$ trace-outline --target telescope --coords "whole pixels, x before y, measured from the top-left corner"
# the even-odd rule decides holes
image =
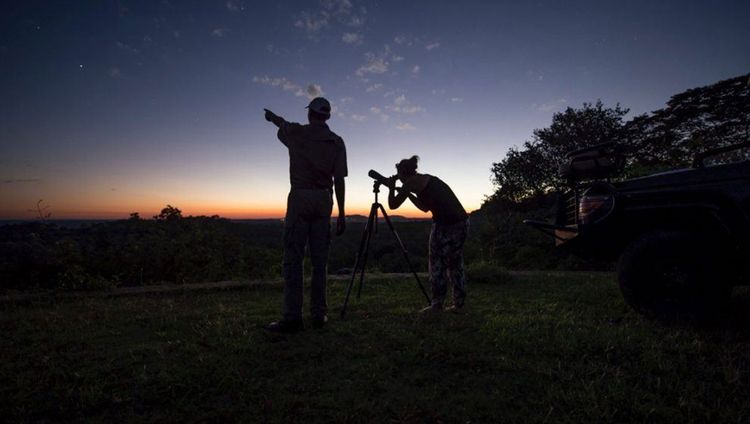
[[[393,187],[398,176],[385,177],[374,170],[370,170],[367,175],[375,180],[373,191],[375,199],[371,207],[367,222],[364,229],[357,254],[350,282],[347,289],[345,299],[340,314],[342,318],[345,316],[351,292],[358,272],[360,272],[359,279],[359,284],[357,292],[357,298],[360,298],[365,273],[365,269],[371,240],[373,232],[377,232],[378,213],[381,213],[390,230],[398,244],[402,252],[406,262],[416,280],[421,291],[429,305],[431,303],[430,298],[425,289],[411,262],[407,251],[402,241],[398,235],[384,207],[378,201],[379,186],[384,185],[388,187]]]
[[[376,171],[371,169],[368,173],[368,176],[374,179],[376,183],[384,185],[390,187],[395,181],[398,177],[395,175],[390,177],[386,177]]]

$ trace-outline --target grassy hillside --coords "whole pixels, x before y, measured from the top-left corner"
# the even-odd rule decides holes
[[[51,304],[0,305],[0,414],[11,421],[68,421],[85,418],[90,422],[230,420],[260,422],[744,422],[750,415],[749,385],[750,359],[750,297],[747,292],[736,294],[723,322],[709,328],[665,326],[641,318],[624,305],[611,274],[529,273],[475,277],[470,288],[468,314],[419,317],[420,295],[412,279],[366,281],[362,301],[353,300],[348,318],[342,322],[334,312],[329,327],[292,336],[268,336],[259,327],[276,318],[282,297],[279,284],[232,292],[98,299],[88,298]],[[330,305],[338,307],[343,299],[345,281],[330,284]]]

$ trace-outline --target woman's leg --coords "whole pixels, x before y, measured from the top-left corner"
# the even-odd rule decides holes
[[[448,261],[449,265],[448,271],[453,287],[453,295],[454,305],[458,308],[463,308],[466,296],[466,284],[464,268],[463,254],[463,250],[468,231],[468,221],[451,226],[450,237],[450,243],[448,243],[450,250],[448,253],[450,260]]]
[[[429,261],[428,265],[429,271],[429,275],[432,291],[432,306],[443,305],[447,291],[447,282],[445,276],[446,265],[445,262],[445,232],[441,225],[433,223],[432,226],[429,241]]]

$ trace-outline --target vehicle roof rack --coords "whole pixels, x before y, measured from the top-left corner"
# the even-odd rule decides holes
[[[693,168],[703,168],[705,165],[704,160],[709,157],[736,150],[743,148],[750,147],[750,141],[744,142],[722,147],[712,149],[699,153],[695,156],[692,164]]]

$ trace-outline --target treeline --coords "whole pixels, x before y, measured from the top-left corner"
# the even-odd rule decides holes
[[[145,285],[166,282],[178,284],[236,279],[281,279],[283,224],[281,220],[238,223],[216,216],[183,217],[177,208],[168,206],[152,219],[142,219],[135,213],[130,219],[70,227],[40,221],[0,226],[0,290],[52,289],[83,290],[123,286]],[[409,267],[385,223],[381,222],[369,249],[368,272],[409,272]],[[344,235],[332,238],[329,260],[329,273],[350,274],[365,224],[359,220],[351,220]],[[416,269],[423,272],[427,270],[427,245],[431,222],[424,220],[406,220],[395,224]],[[476,262],[477,256],[468,253],[467,262]],[[468,247],[467,252],[477,252],[477,248]],[[306,261],[308,273],[311,265]]]
[[[165,281],[179,283],[222,280],[244,274],[261,277],[273,272],[277,254],[260,244],[247,244],[233,229],[233,224],[226,219],[203,217],[164,220],[129,219],[73,228],[44,223],[17,224],[0,227],[0,275],[5,289],[53,288],[74,289],[91,289],[123,285],[139,285]]]
[[[478,230],[482,258],[514,268],[607,268],[609,264],[585,263],[554,251],[552,239],[520,223],[525,218],[553,220],[555,211],[557,194],[568,190],[567,183],[558,176],[558,170],[568,152],[607,142],[616,142],[627,158],[623,172],[618,178],[622,179],[645,175],[665,170],[689,166],[697,153],[716,147],[750,141],[750,75],[742,75],[707,86],[691,89],[671,97],[665,108],[625,120],[629,110],[620,106],[606,107],[599,101],[593,104],[586,103],[580,108],[569,108],[553,115],[551,126],[535,130],[529,140],[509,150],[504,158],[493,164],[491,169],[495,192],[485,200],[479,212],[482,224]],[[747,152],[738,151],[718,160],[748,159]]]

